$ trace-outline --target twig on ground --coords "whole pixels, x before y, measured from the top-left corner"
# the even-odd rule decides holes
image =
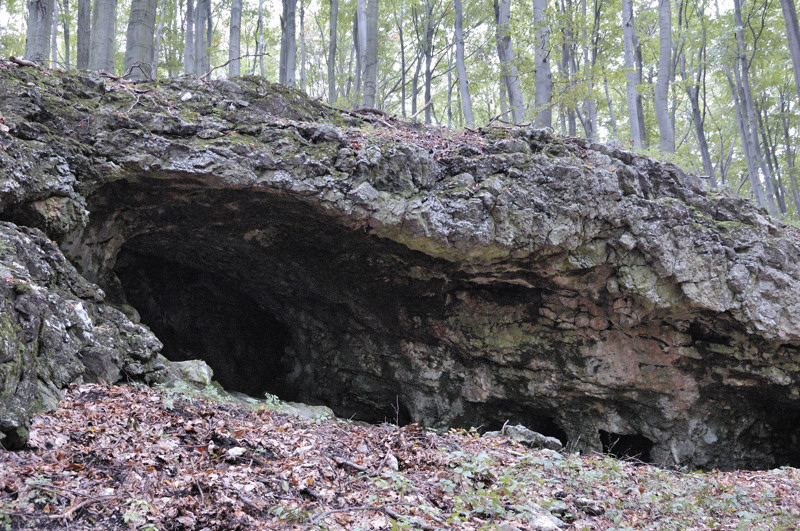
[[[335,462],[340,466],[347,466],[359,471],[364,472],[368,472],[369,468],[365,466],[361,465],[355,463],[333,455],[326,452],[322,452],[322,454]]]
[[[106,501],[120,497],[117,495],[104,495],[95,497],[89,498],[69,508],[63,513],[55,515],[49,515],[48,518],[52,520],[65,519],[70,519],[75,512],[91,504],[102,501]]]

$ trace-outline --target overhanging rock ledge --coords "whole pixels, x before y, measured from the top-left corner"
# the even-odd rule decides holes
[[[11,131],[2,137],[0,199],[3,219],[46,231],[87,280],[101,285],[109,302],[154,330],[170,360],[205,358],[225,387],[251,394],[271,392],[287,399],[330,405],[340,416],[372,421],[414,421],[433,426],[478,425],[496,429],[509,419],[578,448],[636,453],[657,463],[712,467],[766,467],[800,463],[800,251],[797,237],[774,226],[750,202],[722,193],[707,193],[699,180],[676,167],[614,148],[532,129],[490,128],[474,133],[428,129],[389,118],[359,117],[323,106],[294,91],[253,78],[201,83],[189,78],[133,87],[84,73],[44,74],[8,67],[0,84],[0,108]]]

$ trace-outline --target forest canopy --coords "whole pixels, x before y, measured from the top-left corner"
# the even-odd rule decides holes
[[[53,69],[93,69],[139,81],[151,82],[185,74],[211,78],[257,75],[298,88],[310,96],[342,108],[368,107],[440,126],[458,128],[510,123],[552,128],[563,134],[612,143],[679,164],[704,178],[709,188],[726,187],[750,196],[776,219],[796,223],[800,209],[796,162],[800,68],[800,34],[794,0],[483,0],[476,2],[433,0],[272,0],[0,0],[0,57],[18,56]]]

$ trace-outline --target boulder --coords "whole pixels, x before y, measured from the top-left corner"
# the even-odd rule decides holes
[[[612,147],[529,128],[487,127],[476,133],[427,128],[391,117],[374,124],[307,99],[301,93],[249,76],[216,86],[184,77],[137,94],[127,85],[83,73],[46,75],[9,66],[0,85],[0,107],[8,127],[0,154],[0,218],[47,230],[86,279],[100,285],[115,306],[131,305],[164,344],[164,356],[174,361],[203,358],[226,388],[256,396],[268,391],[285,399],[329,406],[340,416],[361,420],[499,429],[506,419],[583,451],[606,451],[667,465],[733,468],[800,464],[800,248],[796,234],[781,228],[750,202],[727,192],[707,192],[698,178],[673,165]]]

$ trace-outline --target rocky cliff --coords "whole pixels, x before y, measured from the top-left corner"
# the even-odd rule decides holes
[[[701,181],[676,167],[610,147],[532,129],[500,127],[461,132],[424,128],[386,116],[340,112],[257,78],[202,83],[192,79],[168,80],[157,86],[124,84],[85,73],[57,75],[1,64],[0,107],[7,131],[0,133],[0,218],[29,228],[4,225],[3,241],[31,237],[34,251],[54,262],[87,293],[67,292],[66,299],[114,317],[114,326],[72,318],[58,337],[78,337],[80,328],[111,330],[110,335],[83,337],[71,351],[84,352],[103,343],[114,362],[86,363],[65,375],[31,371],[47,390],[81,377],[111,380],[129,372],[137,378],[159,369],[134,364],[154,359],[157,341],[145,332],[134,347],[125,331],[141,319],[164,344],[163,355],[172,360],[204,358],[227,388],[255,395],[270,391],[287,399],[327,404],[341,416],[365,420],[499,428],[507,419],[555,437],[577,449],[625,453],[658,463],[711,467],[764,467],[800,463],[800,250],[797,237],[774,226],[748,200],[704,191]],[[32,344],[17,331],[5,335],[0,368],[2,430],[14,418],[15,366],[30,371],[32,357],[49,355],[41,346],[27,349],[33,354],[8,360]],[[12,279],[3,288],[3,318],[21,331],[26,314],[18,302],[25,297]],[[106,293],[83,281],[36,228],[55,240],[79,273]],[[42,297],[60,287],[42,280]],[[17,258],[0,254],[5,269]]]

